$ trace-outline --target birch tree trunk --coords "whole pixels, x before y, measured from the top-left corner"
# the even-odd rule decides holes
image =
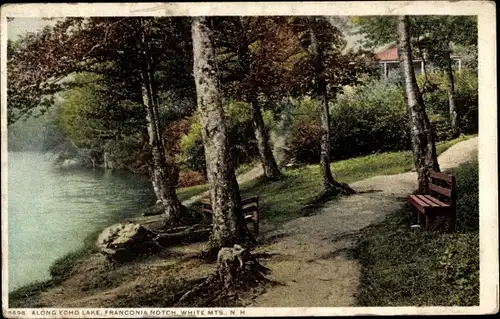
[[[225,120],[220,96],[216,57],[213,42],[213,32],[207,17],[193,17],[192,22],[193,55],[194,59],[194,73],[197,95],[197,101],[202,127],[202,135],[205,151],[208,181],[210,185],[210,195],[213,213],[213,228],[210,240],[211,251],[216,251],[222,247],[231,247],[236,243],[246,245],[253,241],[245,222],[242,212],[240,193],[231,156]]]
[[[175,178],[175,169],[173,164],[166,157],[161,136],[161,129],[159,121],[155,86],[151,68],[148,43],[144,29],[142,29],[141,38],[141,46],[142,52],[139,60],[141,72],[141,87],[143,103],[145,107],[146,111],[147,129],[151,154],[151,160],[149,166],[149,171],[154,191],[157,197],[161,202],[165,210],[166,225],[176,225],[180,223],[182,217],[183,207],[177,196],[175,187],[177,182]],[[145,28],[144,22],[141,18],[141,27]]]
[[[251,106],[252,104],[252,115],[254,132],[257,142],[257,144],[265,176],[269,180],[275,181],[280,179],[282,174],[278,167],[277,163],[272,151],[269,141],[269,136],[263,120],[260,106],[257,97],[252,97]]]
[[[355,193],[355,191],[346,184],[338,183],[333,177],[330,166],[330,117],[328,101],[328,95],[323,62],[323,54],[317,34],[317,29],[316,18],[312,17],[309,20],[309,30],[311,42],[311,48],[312,62],[316,76],[316,93],[321,101],[321,125],[322,131],[320,164],[323,182],[323,195],[336,195],[340,193]]]
[[[458,114],[456,109],[455,96],[454,79],[452,67],[451,55],[449,43],[446,44],[445,60],[446,62],[445,67],[445,71],[447,82],[447,89],[449,104],[449,108],[451,131],[451,137],[454,138],[458,137],[460,134],[460,130],[458,124]]]
[[[250,92],[247,95],[247,99],[252,107],[252,118],[254,134],[257,141],[257,145],[264,173],[266,179],[274,181],[279,180],[282,174],[278,167],[277,163],[271,148],[269,140],[269,135],[267,131],[262,117],[262,113],[257,94],[256,92]],[[252,63],[248,46],[249,42],[245,27],[243,21],[243,17],[240,17],[238,25],[242,33],[243,40],[240,43],[237,54],[243,63],[241,65],[243,71],[248,78],[251,72],[250,66]],[[255,89],[255,87],[250,87],[249,90]]]
[[[419,192],[426,192],[428,188],[428,178],[430,170],[439,171],[434,139],[434,134],[429,120],[425,111],[425,107],[417,85],[413,65],[411,49],[409,40],[408,23],[408,16],[400,16],[398,19],[398,43],[399,57],[404,79],[405,91],[405,97],[409,118],[413,155],[414,153],[414,161],[418,176]]]

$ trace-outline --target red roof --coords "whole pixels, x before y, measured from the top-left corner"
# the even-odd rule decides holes
[[[397,46],[392,46],[387,49],[376,54],[377,59],[381,61],[395,61],[399,60]]]

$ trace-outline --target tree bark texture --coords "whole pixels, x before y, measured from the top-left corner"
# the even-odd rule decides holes
[[[210,240],[211,251],[223,247],[229,247],[235,244],[247,245],[253,239],[246,225],[242,211],[240,193],[231,156],[223,108],[221,102],[216,56],[213,44],[213,34],[208,17],[193,17],[192,22],[192,30],[194,65],[194,73],[197,95],[197,102],[202,128],[202,135],[207,166],[207,176],[210,187],[210,195],[213,212],[213,229]]]
[[[271,148],[269,140],[269,136],[262,117],[262,113],[257,94],[254,92],[250,92],[247,98],[252,107],[252,117],[254,134],[257,142],[257,145],[265,177],[269,180],[279,180],[282,174],[278,167],[277,163]],[[250,67],[252,61],[249,60],[251,59],[248,46],[249,44],[247,40],[246,31],[241,18],[239,20],[239,26],[245,36],[245,40],[241,41],[238,50],[239,57],[243,62],[241,66],[246,76],[249,77],[251,72]]]
[[[278,167],[277,163],[272,151],[269,141],[269,136],[263,120],[260,106],[257,97],[253,97],[251,102],[252,108],[252,115],[254,132],[257,142],[257,144],[265,176],[269,180],[275,181],[280,179],[282,174]]]
[[[398,19],[398,41],[399,57],[403,74],[405,89],[405,96],[410,127],[412,147],[415,165],[418,175],[419,193],[426,192],[428,188],[428,178],[430,170],[439,171],[433,131],[425,110],[424,102],[418,88],[415,76],[412,59],[408,28],[408,16],[400,16]]]
[[[330,117],[328,101],[328,94],[326,80],[325,70],[323,62],[323,54],[317,34],[317,29],[316,18],[312,17],[309,20],[309,30],[311,42],[311,48],[312,62],[316,78],[316,95],[320,98],[321,104],[321,126],[322,130],[321,147],[320,164],[323,181],[323,195],[336,195],[340,193],[351,194],[356,192],[346,184],[337,182],[333,177],[330,166],[331,157],[330,156]]]
[[[449,110],[451,130],[451,137],[454,138],[458,137],[460,135],[460,131],[458,123],[458,114],[456,109],[455,96],[454,79],[452,67],[451,52],[450,48],[449,43],[447,43],[445,59],[446,59],[445,70],[446,77],[447,81],[447,89],[449,104]]]
[[[149,171],[151,178],[154,191],[158,199],[162,202],[165,212],[166,222],[169,224],[176,224],[181,220],[183,207],[177,196],[175,187],[177,182],[175,179],[175,169],[173,164],[166,159],[165,153],[161,136],[161,128],[158,115],[158,110],[156,98],[156,91],[150,63],[148,43],[144,30],[142,30],[141,39],[141,47],[142,51],[139,61],[141,69],[141,88],[143,101],[146,111],[147,128],[151,155],[151,159],[149,167]],[[141,19],[141,27],[145,27]]]

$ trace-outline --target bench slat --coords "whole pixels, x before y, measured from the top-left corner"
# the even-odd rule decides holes
[[[245,219],[251,219],[255,221],[256,220],[256,216],[253,214],[246,214],[248,215],[244,215]]]
[[[429,195],[424,195],[427,199],[432,201],[439,205],[441,207],[449,207],[450,205],[443,202]]]
[[[440,173],[441,172],[430,171],[430,177],[436,179],[443,180],[449,183],[450,185],[453,181],[453,176],[451,175]]]
[[[203,208],[202,211],[210,214],[213,214],[212,210],[208,208]]]
[[[253,204],[258,202],[258,196],[254,196],[256,197],[253,197],[241,200],[242,205],[244,206],[248,204]]]
[[[203,205],[204,204],[211,205],[211,200],[208,198],[201,198],[200,201]]]
[[[256,207],[255,206],[252,206],[244,208],[242,210],[244,214],[251,213],[256,212],[254,211],[258,211]]]
[[[429,183],[429,189],[432,191],[434,191],[443,195],[449,198],[451,198],[452,192],[451,190],[434,184],[433,183]]]
[[[412,195],[409,197],[410,202],[418,209],[423,212],[423,211],[428,205],[417,197],[418,196]]]
[[[429,199],[424,195],[416,195],[418,198],[427,204],[429,205],[427,206],[434,207],[439,207],[439,204],[437,204],[433,201],[430,199]]]

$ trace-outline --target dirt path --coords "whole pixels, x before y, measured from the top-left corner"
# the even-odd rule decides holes
[[[301,218],[288,222],[278,230],[266,235],[266,239],[270,244],[260,247],[257,252],[264,252],[273,256],[268,260],[263,261],[272,271],[270,278],[283,284],[270,288],[267,292],[248,302],[247,306],[266,307],[318,307],[353,306],[360,275],[360,265],[354,260],[349,260],[343,253],[352,247],[357,232],[368,225],[382,221],[387,214],[401,208],[405,198],[417,187],[415,171],[388,176],[379,176],[356,182],[351,185],[359,194],[333,201],[315,215]],[[477,155],[478,137],[454,145],[438,158],[442,171],[473,159]]]

